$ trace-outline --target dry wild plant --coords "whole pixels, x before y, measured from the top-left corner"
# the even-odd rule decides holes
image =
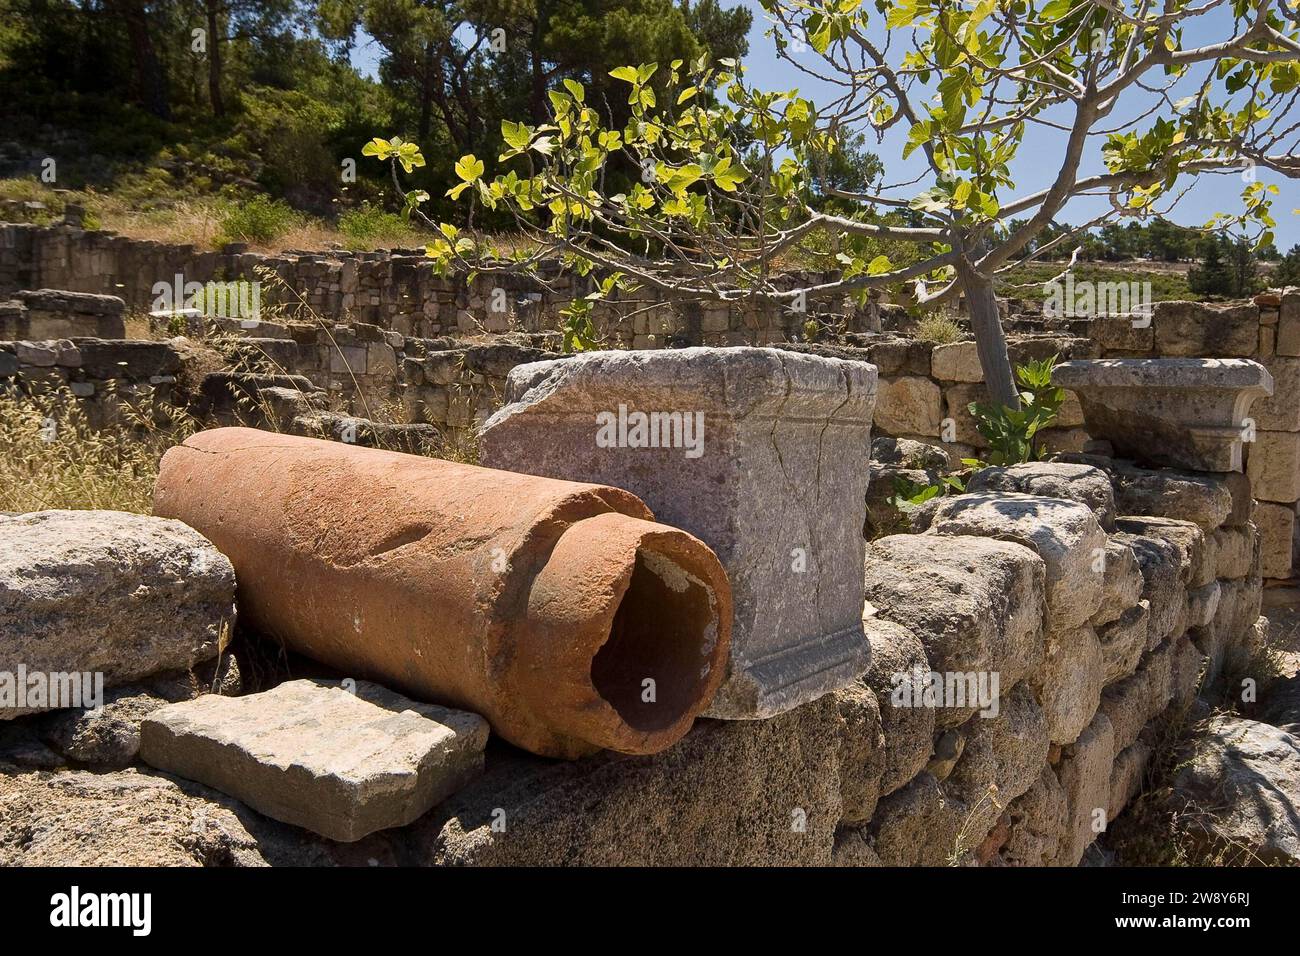
[[[186,412],[164,402],[155,402],[152,388],[143,387],[133,395],[122,395],[110,383],[98,399],[104,409],[112,409],[115,420],[103,428],[93,428],[81,403],[66,387],[31,397],[12,392],[0,393],[0,484],[0,511],[25,512],[52,509],[99,509],[151,513],[153,487],[163,453],[195,432],[198,424]]]

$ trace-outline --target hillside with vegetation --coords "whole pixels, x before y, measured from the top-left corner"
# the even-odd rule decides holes
[[[399,132],[439,160],[415,171],[410,185],[435,197],[430,207],[452,214],[440,201],[454,177],[450,159],[471,151],[492,156],[501,149],[501,120],[545,116],[548,90],[568,78],[601,92],[610,70],[624,63],[699,56],[738,57],[745,53],[750,12],[712,0],[547,0],[518,4],[476,0],[343,0],[192,0],[73,2],[69,0],[0,0],[0,197],[32,203],[32,217],[57,216],[69,200],[85,206],[92,223],[133,235],[210,245],[239,240],[267,248],[343,246],[354,248],[417,244],[422,234],[399,215],[402,207],[382,167],[362,161],[361,146],[379,130]],[[361,43],[376,43],[381,54],[374,79],[352,66],[351,53]]]
[[[746,54],[751,12],[718,0],[290,0],[255,3],[244,0],[0,0],[0,198],[21,202],[23,219],[57,220],[68,202],[85,208],[89,224],[132,236],[212,247],[237,240],[263,250],[422,246],[430,230],[405,214],[403,191],[428,197],[422,208],[434,221],[456,221],[466,213],[445,195],[456,182],[454,158],[469,154],[492,156],[504,149],[501,121],[545,123],[550,115],[550,91],[571,79],[617,124],[631,115],[611,71],[627,63],[740,58]],[[1157,219],[1102,226],[1065,245],[1053,242],[1075,230],[1065,222],[1047,227],[1026,253],[1051,246],[1034,264],[1010,270],[1000,280],[1003,293],[1033,301],[1073,255],[1080,278],[1104,279],[1116,272],[1151,283],[1155,298],[1241,298],[1269,285],[1300,284],[1300,249],[1252,248],[1243,240]],[[881,175],[883,166],[862,135],[850,136],[816,179],[824,208],[837,212],[837,193],[861,189]],[[378,131],[400,134],[430,157],[397,188],[384,166],[363,160],[361,148]],[[887,240],[853,237],[854,253],[904,263],[912,253]],[[835,268],[843,247],[802,255],[788,265]],[[380,51],[374,77],[356,68],[351,55],[363,44]],[[909,225],[916,217],[906,211],[876,217],[885,224]]]

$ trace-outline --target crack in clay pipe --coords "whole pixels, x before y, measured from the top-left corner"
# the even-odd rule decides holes
[[[206,536],[235,564],[241,619],[346,675],[380,681],[418,698],[476,711],[506,740],[539,754],[571,758],[603,748],[634,754],[659,752],[680,738],[710,701],[724,674],[732,617],[730,584],[716,555],[695,536],[658,523],[639,497],[612,487],[542,478],[332,442],[236,427],[201,432],[165,454],[155,490],[154,513],[180,519]]]

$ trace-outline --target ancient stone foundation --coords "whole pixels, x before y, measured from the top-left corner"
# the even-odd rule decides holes
[[[1258,652],[1263,579],[1292,576],[1300,469],[1292,446],[1300,430],[1300,298],[1292,293],[1229,309],[1165,302],[1150,316],[1068,321],[1008,314],[1013,362],[1056,356],[1076,370],[1057,427],[1043,436],[1052,460],[978,471],[963,491],[900,510],[886,504],[896,477],[927,483],[986,446],[966,406],[985,393],[973,342],[930,343],[861,331],[881,318],[847,309],[834,343],[797,342],[794,320],[749,309],[611,307],[596,318],[609,343],[643,350],[577,358],[555,355],[557,301],[511,279],[505,313],[493,311],[489,287],[438,278],[414,255],[207,253],[60,228],[0,227],[0,286],[7,294],[52,287],[121,295],[124,305],[40,290],[0,306],[0,383],[21,397],[71,390],[97,424],[113,424],[125,402],[191,410],[205,423],[245,423],[253,406],[268,430],[333,436],[334,444],[246,429],[205,432],[166,457],[157,508],[192,525],[102,512],[1,517],[0,608],[22,639],[0,643],[0,673],[40,651],[43,669],[106,671],[106,706],[0,720],[0,862],[1074,865],[1134,800],[1168,725],[1193,712]],[[270,266],[323,315],[187,325],[188,339],[124,341],[113,318],[147,306],[153,283],[183,271],[193,280],[251,278]],[[237,575],[239,621],[334,669],[339,683],[209,700],[241,689],[219,644],[233,614]],[[351,447],[379,437],[408,451],[487,423],[483,453],[511,474]],[[1198,383],[1072,364],[1091,359],[1150,362],[1171,356],[1245,375],[1211,395]],[[639,449],[620,430],[631,412],[683,413],[680,446]],[[1222,773],[1243,787],[1255,766],[1210,755],[1188,770],[1189,785],[1207,793]],[[294,751],[301,723],[273,696],[278,691],[319,728],[325,761]],[[732,675],[744,692],[717,697],[712,713],[751,720],[697,719],[721,682],[733,619]],[[351,721],[375,719],[364,760],[345,746]],[[216,332],[241,362],[214,367],[201,339]],[[659,346],[769,344],[779,348],[718,354]],[[1163,442],[1142,441],[1130,409],[1160,420]],[[301,767],[300,791],[266,769],[278,761]],[[612,446],[597,443],[600,414],[613,415]],[[401,408],[406,424],[380,425],[380,406]],[[683,428],[702,412],[701,455]],[[1296,841],[1270,833],[1283,859]],[[335,780],[345,750],[356,772]]]
[[[177,274],[192,282],[261,281],[265,310],[292,305],[286,314],[253,322],[225,322],[227,332],[244,337],[244,359],[260,373],[304,376],[325,393],[333,410],[372,419],[385,402],[401,406],[408,421],[448,430],[471,430],[504,404],[507,374],[515,365],[558,357],[561,308],[588,289],[562,280],[551,292],[513,275],[438,278],[418,250],[366,253],[303,251],[267,257],[231,246],[219,253],[59,225],[0,224],[0,298],[23,290],[62,289],[123,299],[124,307],[142,314],[154,308],[157,283],[172,285]],[[1300,292],[1292,291],[1228,307],[1185,302],[1158,302],[1150,313],[1064,319],[1006,301],[1011,360],[1188,357],[1255,359],[1278,383],[1273,397],[1257,402],[1243,456],[1259,505],[1265,578],[1290,579],[1300,542]],[[974,341],[933,344],[893,334],[911,321],[898,305],[827,303],[835,345],[803,345],[805,316],[742,304],[728,306],[639,301],[596,303],[592,320],[610,348],[651,349],[697,345],[782,345],[876,364],[880,376],[874,419],[875,433],[932,442],[955,464],[986,446],[967,405],[986,397]],[[115,337],[117,332],[26,327],[12,322],[0,336],[0,375],[66,382],[85,396],[102,396],[105,377],[99,367],[81,367],[66,344],[43,340],[79,336]],[[1071,393],[1053,428],[1039,436],[1051,452],[1081,452],[1090,438],[1077,397]],[[28,340],[64,356],[57,362],[16,357],[4,339]],[[135,386],[172,373],[150,372],[132,360],[123,375]],[[17,300],[0,304],[0,330],[27,307]],[[293,292],[272,289],[268,271]],[[317,315],[302,314],[303,302]]]

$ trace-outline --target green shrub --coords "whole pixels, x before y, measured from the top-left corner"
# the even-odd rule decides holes
[[[246,202],[228,205],[221,215],[219,222],[218,240],[222,242],[240,242],[271,243],[301,223],[302,216],[284,202],[260,195]]]
[[[338,229],[346,238],[350,247],[371,247],[383,245],[400,245],[413,244],[418,241],[418,234],[408,221],[398,215],[368,204],[344,213],[339,218]]]
[[[260,157],[263,165],[258,179],[272,194],[312,198],[307,208],[316,208],[338,194],[340,182],[339,167],[326,139],[344,117],[339,106],[297,90],[286,90],[260,85],[251,85],[240,92],[244,112],[239,133],[231,143]]]
[[[971,460],[970,464],[982,466],[988,464],[997,466],[1017,464],[1039,459],[1041,455],[1037,434],[1052,425],[1065,398],[1064,390],[1051,385],[1051,373],[1059,357],[1054,355],[1040,362],[1031,362],[1016,367],[1016,376],[1024,389],[1020,393],[1022,407],[1017,410],[989,403],[971,403],[968,407],[975,419],[978,431],[989,443],[987,462]]]

